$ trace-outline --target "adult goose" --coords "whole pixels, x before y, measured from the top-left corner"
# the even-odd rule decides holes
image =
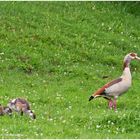
[[[117,107],[116,106],[116,101],[118,97],[124,93],[131,87],[132,79],[130,69],[130,64],[131,60],[140,60],[140,56],[139,58],[136,53],[130,53],[128,54],[124,57],[123,70],[123,74],[118,78],[106,84],[102,87],[99,89],[94,93],[92,95],[89,99],[89,101],[98,97],[103,97],[108,100],[108,105],[111,110],[113,107],[115,111]]]

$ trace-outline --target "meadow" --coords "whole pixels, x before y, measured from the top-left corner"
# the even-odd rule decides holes
[[[133,79],[133,83],[131,89],[117,100],[118,106],[117,112],[108,109],[106,99],[99,98],[90,102],[88,100],[92,93],[107,82],[121,75],[124,56],[130,52],[136,52],[140,56],[140,2],[12,2],[8,2],[0,2],[0,103],[6,105],[11,98],[21,97],[26,99],[30,102],[32,110],[36,113],[37,119],[32,121],[28,116],[20,116],[15,112],[12,117],[6,116],[0,116],[0,138],[64,138],[81,139],[85,138],[89,139],[100,138],[140,138],[140,96],[140,62],[134,60],[131,64],[131,70]]]

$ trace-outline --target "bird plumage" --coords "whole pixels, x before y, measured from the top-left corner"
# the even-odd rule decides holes
[[[36,117],[36,116],[32,111],[30,108],[30,106],[27,100],[21,98],[17,98],[12,100],[8,103],[8,107],[12,110],[18,112],[22,115],[23,115],[23,113],[27,114],[28,115],[33,119],[37,118]]]
[[[116,100],[118,97],[119,96],[126,92],[131,86],[132,80],[130,69],[129,67],[131,60],[136,59],[140,60],[140,59],[137,55],[136,53],[130,53],[126,55],[124,59],[123,70],[123,74],[118,78],[106,84],[103,87],[99,88],[96,92],[95,91],[89,99],[89,101],[95,98],[100,97],[104,97],[104,98],[109,100],[109,106],[111,109],[113,106],[115,110],[116,108]],[[112,99],[113,97],[114,101]]]

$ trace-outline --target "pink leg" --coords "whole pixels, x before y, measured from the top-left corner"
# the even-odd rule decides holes
[[[110,99],[108,105],[110,110],[111,108],[112,110],[113,105],[113,101]]]
[[[114,108],[114,111],[116,111],[117,107],[116,99],[114,99],[114,104],[113,102],[114,106],[113,104]]]

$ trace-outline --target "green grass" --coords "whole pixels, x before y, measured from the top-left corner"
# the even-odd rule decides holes
[[[122,61],[125,55],[130,52],[135,52],[140,55],[139,43],[140,41],[140,14],[140,2],[0,2],[0,92],[0,103],[6,105],[11,98],[22,97],[28,99],[34,112],[35,112],[38,118],[34,121],[26,116],[22,117],[15,113],[12,117],[6,116],[0,117],[0,138],[88,138],[140,138],[140,115],[139,111],[140,105],[139,101],[140,79],[140,62],[133,61],[131,64],[131,70],[133,78],[133,84],[131,89],[124,95],[118,99],[118,111],[108,110],[106,101],[101,98],[88,103],[88,99],[94,91],[107,82],[121,75],[122,71]],[[109,76],[104,80],[102,76]]]

